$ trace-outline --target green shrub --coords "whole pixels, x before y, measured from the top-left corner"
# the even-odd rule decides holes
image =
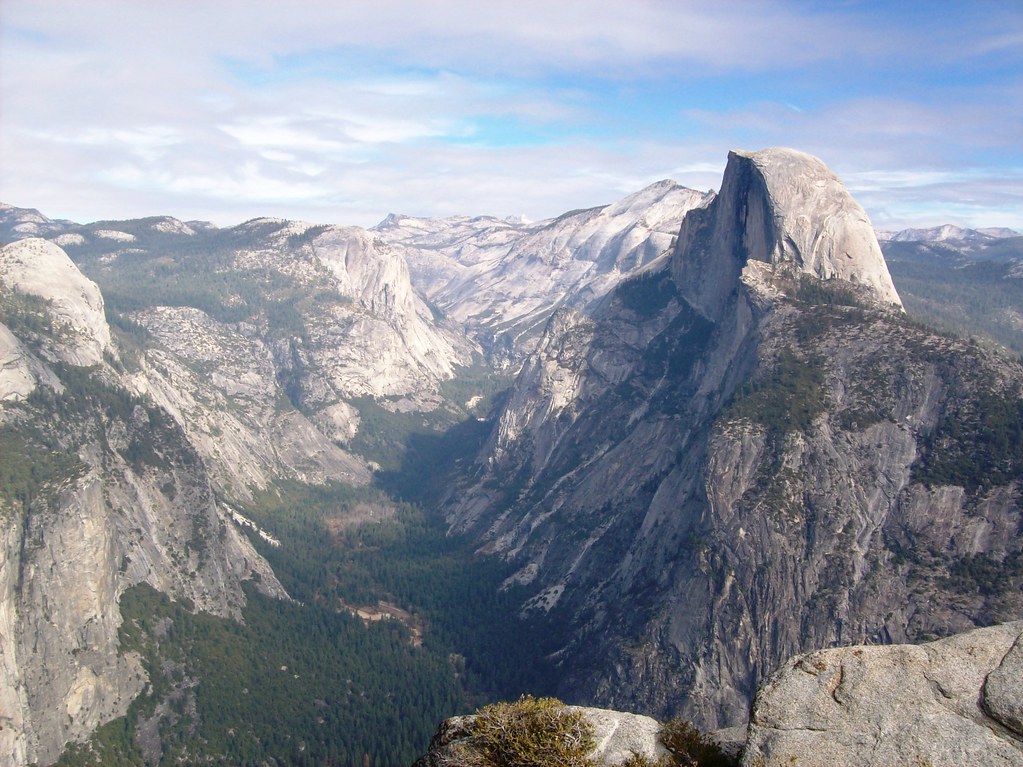
[[[555,698],[536,698],[525,694],[517,702],[490,704],[477,711],[467,726],[468,736],[452,745],[442,759],[442,763],[455,767],[594,767],[596,761],[590,756],[595,746],[593,729],[581,711],[571,709]],[[686,720],[675,718],[663,724],[660,738],[669,754],[656,759],[635,752],[616,767],[736,767],[737,760],[723,752],[719,745]]]
[[[671,764],[681,767],[735,767],[737,761],[723,752],[719,745],[686,720],[676,717],[664,724],[661,734],[662,741],[672,756]]]
[[[814,419],[827,408],[824,360],[816,355],[798,356],[793,349],[783,349],[778,355],[772,366],[759,379],[747,382],[737,390],[730,405],[725,411],[725,420],[747,418],[764,426],[772,433],[783,434],[793,431],[808,432]]]
[[[653,759],[642,754],[635,753],[615,767],[737,767],[739,759],[727,755],[716,742],[704,734],[688,721],[676,717],[665,723],[660,734],[660,739],[670,753],[657,759]]]
[[[465,767],[590,767],[595,763],[587,756],[594,748],[593,729],[580,711],[570,709],[555,698],[535,698],[527,695],[512,703],[497,703],[486,706],[477,712],[470,727],[472,735],[456,750],[455,761]]]

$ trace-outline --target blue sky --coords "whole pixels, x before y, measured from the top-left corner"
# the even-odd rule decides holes
[[[817,155],[839,174],[879,228],[951,224],[1023,228],[1023,1],[941,2],[615,0],[522,0],[515,2],[313,0],[309,2],[153,0],[2,0],[0,15],[0,201],[79,221],[164,214],[231,224],[260,215],[369,226],[393,211],[412,215],[485,214],[541,218],[612,201],[664,177],[698,189],[717,188],[729,149],[787,145]]]

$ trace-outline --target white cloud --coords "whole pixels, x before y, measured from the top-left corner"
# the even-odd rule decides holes
[[[246,148],[252,148],[263,152],[277,150],[344,157],[358,151],[359,147],[352,142],[339,140],[345,135],[339,131],[335,132],[333,139],[320,134],[319,125],[311,127],[296,125],[292,118],[282,117],[260,116],[244,119],[239,119],[232,123],[217,125],[218,129],[234,139]]]
[[[928,194],[952,208],[957,192],[965,202],[955,211],[997,211],[1007,225],[1022,227],[1018,193],[1023,92],[1007,71],[1017,65],[1023,14],[1000,2],[944,25],[928,16],[876,19],[856,4],[678,2],[674,0],[469,2],[464,0],[349,2],[314,0],[288,5],[268,0],[177,1],[171,6],[133,0],[4,0],[0,5],[0,200],[73,217],[121,217],[169,212],[180,217],[212,217],[223,223],[264,214],[370,224],[386,213],[523,213],[535,219],[603,202],[669,175],[694,188],[717,187],[728,149],[790,144],[823,157],[869,203],[900,217],[925,208]],[[778,95],[743,94],[744,79],[765,73]],[[674,92],[699,94],[698,108],[685,108],[680,96],[662,111],[653,99]],[[902,86],[898,78],[932,69],[931,83],[917,92]],[[978,74],[986,57],[999,57],[1002,79],[988,83]],[[642,120],[628,113],[637,105],[644,110]],[[941,83],[946,66],[955,86]]]

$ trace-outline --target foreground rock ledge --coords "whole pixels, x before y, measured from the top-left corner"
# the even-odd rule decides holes
[[[668,754],[659,738],[661,725],[651,717],[617,711],[586,707],[566,706],[567,711],[580,711],[592,727],[595,746],[589,757],[594,760],[596,767],[614,767],[636,753],[654,760]],[[419,759],[413,767],[458,767],[457,746],[470,736],[473,716],[463,716],[447,719],[439,728],[430,745],[428,753]]]
[[[802,767],[855,764],[859,767],[924,764],[935,767],[1023,765],[1023,620],[971,631],[924,645],[859,646],[813,652],[791,659],[762,686],[754,703],[743,767],[794,763]]]

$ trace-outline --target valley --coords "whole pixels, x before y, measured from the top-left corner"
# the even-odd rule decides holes
[[[612,204],[537,222],[487,217],[415,218],[393,214],[371,229],[262,218],[228,228],[161,217],[80,225],[5,205],[0,212],[0,461],[0,513],[7,521],[0,564],[1,761],[15,765],[155,765],[176,763],[410,765],[443,718],[525,693],[669,718],[681,714],[705,729],[745,726],[755,692],[773,671],[794,654],[855,644],[918,643],[1023,616],[1023,368],[1016,311],[1023,305],[1023,238],[1006,231],[874,233],[862,209],[821,161],[790,149],[732,153],[717,194],[661,181]]]

